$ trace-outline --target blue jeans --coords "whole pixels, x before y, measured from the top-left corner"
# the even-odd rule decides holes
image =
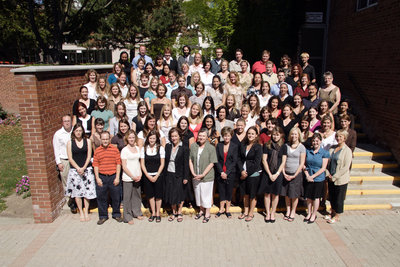
[[[121,217],[120,206],[121,201],[120,197],[121,191],[121,182],[116,186],[112,183],[115,179],[116,175],[109,175],[111,176],[99,174],[99,178],[102,180],[103,186],[100,187],[96,182],[97,203],[98,205],[99,219],[108,219],[108,192],[111,198],[112,214],[112,218],[117,218]]]

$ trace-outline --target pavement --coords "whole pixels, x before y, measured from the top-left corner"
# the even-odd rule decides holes
[[[0,266],[218,266],[400,266],[400,210],[369,210],[367,211],[346,211],[339,222],[333,225],[327,224],[320,214],[315,224],[307,224],[303,222],[303,215],[296,215],[294,222],[283,221],[283,213],[278,213],[276,223],[264,223],[262,214],[256,214],[252,222],[246,222],[237,219],[238,213],[231,219],[227,219],[224,215],[217,219],[213,216],[207,225],[195,220],[193,215],[185,215],[183,222],[168,222],[164,216],[161,223],[135,220],[135,225],[130,225],[110,219],[100,226],[97,225],[97,213],[91,214],[91,222],[79,222],[79,215],[74,215],[66,211],[52,224],[34,224],[32,219],[0,217]]]

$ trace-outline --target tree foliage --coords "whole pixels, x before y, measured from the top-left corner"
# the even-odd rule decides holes
[[[97,48],[120,47],[132,48],[136,43],[144,41],[150,44],[167,44],[180,31],[183,21],[182,13],[180,8],[182,0],[122,0],[118,1],[114,0],[26,0],[22,1],[8,0],[0,0],[2,11],[0,22],[4,29],[10,29],[10,32],[2,31],[2,49],[8,42],[23,48],[27,46],[27,42],[15,44],[12,34],[16,34],[21,41],[30,40],[29,46],[36,48],[52,58],[54,62],[62,62],[62,44],[66,42]]]
[[[208,38],[212,43],[212,47],[221,47],[226,51],[230,44],[231,37],[235,30],[234,26],[239,12],[238,7],[239,0],[216,0],[212,1],[202,0],[193,0],[182,3],[185,12],[185,16],[187,25],[192,25],[195,31],[200,31],[204,37]]]

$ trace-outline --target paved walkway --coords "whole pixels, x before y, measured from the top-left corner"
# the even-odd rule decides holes
[[[330,226],[320,216],[316,223],[309,225],[303,223],[303,216],[298,215],[292,223],[283,220],[279,213],[275,224],[265,224],[261,215],[257,214],[252,222],[248,223],[236,219],[237,214],[230,220],[223,216],[218,219],[212,218],[208,224],[203,224],[190,216],[185,216],[182,223],[167,221],[165,217],[159,224],[136,220],[134,225],[120,224],[111,219],[101,226],[96,225],[97,214],[92,214],[92,221],[85,223],[80,223],[78,215],[65,213],[52,224],[33,224],[31,220],[0,217],[0,266],[216,266],[381,266],[400,266],[400,211],[382,210],[378,211],[348,211],[342,218],[342,222]]]

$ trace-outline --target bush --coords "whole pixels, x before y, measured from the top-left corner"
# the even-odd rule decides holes
[[[3,108],[0,103],[0,119],[3,120],[7,118],[8,114]]]

